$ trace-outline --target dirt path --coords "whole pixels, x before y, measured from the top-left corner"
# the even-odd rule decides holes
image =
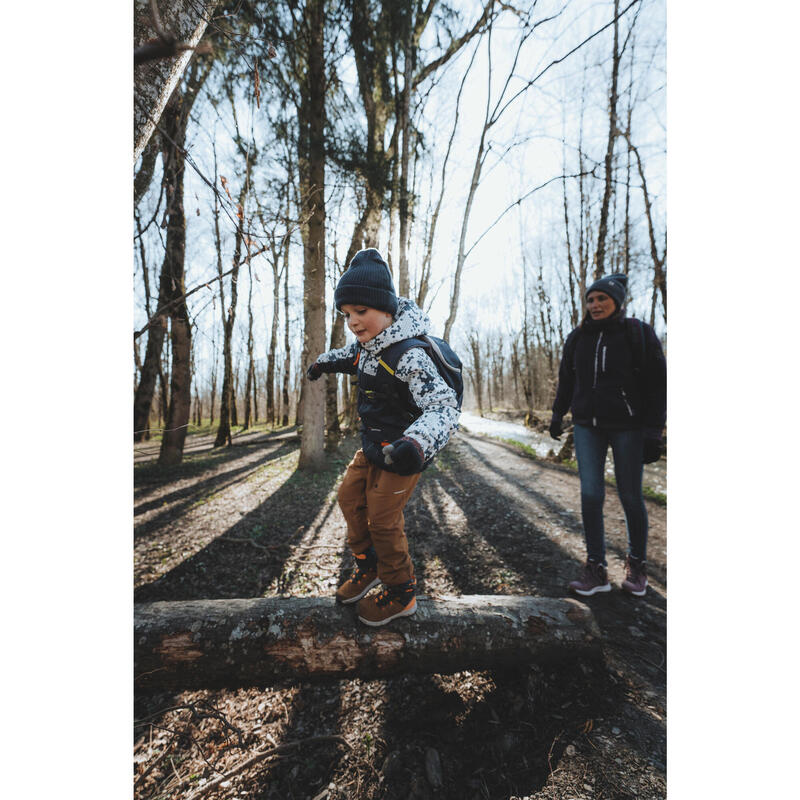
[[[641,601],[625,596],[617,589],[623,575],[625,536],[622,509],[612,489],[605,502],[609,565],[614,592],[588,600],[604,634],[604,663],[566,665],[557,669],[475,672],[373,681],[354,680],[286,688],[142,695],[136,697],[136,775],[141,775],[166,748],[169,753],[138,783],[137,797],[189,797],[198,787],[242,763],[257,748],[325,735],[343,735],[351,749],[311,740],[282,755],[260,761],[204,797],[218,798],[460,798],[665,798],[666,607],[665,508],[649,502],[651,588]],[[198,449],[179,469],[167,472],[145,462],[135,468],[135,600],[330,594],[351,566],[343,548],[344,523],[335,501],[336,486],[357,443],[345,439],[326,472],[311,476],[297,472],[297,436],[289,433],[247,438],[220,452]],[[577,476],[565,468],[528,458],[507,444],[460,432],[424,476],[406,511],[406,526],[421,594],[519,594],[562,597],[584,558]],[[443,787],[435,792],[439,764]]]

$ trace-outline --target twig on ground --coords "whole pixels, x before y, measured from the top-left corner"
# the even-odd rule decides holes
[[[256,753],[233,769],[201,787],[187,798],[187,800],[195,800],[231,778],[239,774],[258,761],[273,755],[288,751],[305,744],[324,742],[334,742],[345,745],[348,749],[352,750],[351,746],[342,736],[333,735],[329,736],[317,736],[291,742]]]
[[[556,744],[561,737],[564,732],[563,730],[556,735],[549,749],[547,758],[548,762],[548,767],[551,777],[554,773],[551,761],[553,750]]]
[[[144,779],[167,755],[175,741],[176,736],[172,736],[174,737],[169,741],[160,755],[152,761],[138,777],[134,780],[134,788],[140,784]]]
[[[259,544],[252,538],[242,538],[226,536],[219,541],[226,542],[248,543],[259,549],[270,551],[275,550],[288,544],[285,542],[267,546]]]

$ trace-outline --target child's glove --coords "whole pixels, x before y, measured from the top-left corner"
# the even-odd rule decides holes
[[[318,362],[314,362],[311,366],[308,367],[306,374],[307,378],[312,381],[316,381],[318,379],[322,376],[323,372]]]
[[[562,433],[562,418],[554,414],[551,418],[549,429],[549,433],[552,438],[556,440],[559,440]]]
[[[642,460],[645,464],[657,462],[663,451],[663,445],[661,440],[657,438],[645,438],[643,444],[643,456]]]
[[[396,473],[402,475],[411,475],[421,471],[425,460],[421,446],[412,438],[404,436],[391,444],[385,445],[382,450],[386,464],[393,466]]]

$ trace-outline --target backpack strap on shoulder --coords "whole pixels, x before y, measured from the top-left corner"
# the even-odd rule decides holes
[[[383,350],[378,361],[379,365],[391,375],[394,376],[398,364],[403,354],[414,347],[428,348],[429,344],[424,341],[420,338],[408,338],[393,344]]]
[[[577,346],[577,339],[580,334],[581,328],[579,326],[570,333],[565,341],[563,357],[564,362],[570,370],[574,373],[576,368],[575,361],[575,354]]]
[[[638,373],[644,366],[646,358],[646,343],[642,321],[634,317],[625,317],[625,330],[633,356],[634,368]]]

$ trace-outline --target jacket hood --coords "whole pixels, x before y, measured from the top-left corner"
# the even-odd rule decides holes
[[[430,330],[431,322],[427,315],[410,299],[403,297],[398,297],[398,309],[393,323],[375,337],[361,345],[366,350],[371,353],[377,353],[397,342],[425,334]]]

